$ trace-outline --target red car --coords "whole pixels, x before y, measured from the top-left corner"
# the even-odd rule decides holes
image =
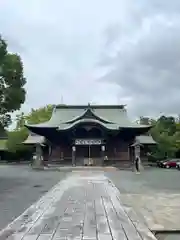
[[[179,163],[180,160],[178,159],[169,159],[171,160],[167,159],[169,160],[163,162],[162,165],[162,167],[167,168],[176,168],[177,164],[178,161]]]

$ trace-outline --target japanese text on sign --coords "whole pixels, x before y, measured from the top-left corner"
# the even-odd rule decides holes
[[[101,143],[102,143],[100,139],[76,139],[75,141],[75,145],[101,145]]]

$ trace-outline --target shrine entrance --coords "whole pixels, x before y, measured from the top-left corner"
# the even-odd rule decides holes
[[[103,142],[102,139],[76,139],[74,144],[76,148],[76,163],[79,163],[83,165],[101,165],[102,161],[102,155],[103,157],[102,150],[103,150],[102,146]]]

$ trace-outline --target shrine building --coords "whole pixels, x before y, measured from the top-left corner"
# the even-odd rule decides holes
[[[142,147],[142,157],[146,157],[147,146],[155,144],[155,143],[151,136],[145,134],[150,130],[151,126],[147,125],[141,125],[130,121],[127,115],[125,105],[59,105],[55,106],[51,117],[49,121],[40,124],[30,125],[26,125],[30,132],[30,135],[24,143],[27,144],[41,144],[42,146],[44,155],[48,162],[68,163],[76,165],[87,165],[87,159],[91,159],[91,165],[100,165],[104,164],[104,158],[106,163],[107,164],[120,164],[124,162],[131,164],[134,157],[134,145],[139,144],[146,147]]]

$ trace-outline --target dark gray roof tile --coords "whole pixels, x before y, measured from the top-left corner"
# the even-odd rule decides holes
[[[54,109],[51,119],[47,122],[39,124],[33,125],[28,125],[26,126],[37,127],[45,127],[43,128],[53,127],[61,129],[67,129],[75,125],[67,122],[78,120],[77,121],[78,124],[80,116],[81,117],[83,118],[83,115],[87,110],[89,108],[92,110],[93,114],[104,121],[110,123],[104,123],[100,121],[96,122],[103,125],[105,125],[103,126],[110,129],[129,128],[147,128],[150,126],[140,125],[136,123],[132,123],[128,118],[126,109],[121,105],[114,106],[116,105],[110,106],[106,105],[106,106],[95,105],[91,106],[87,105],[88,106],[68,106],[64,105],[62,106],[58,106],[60,107]],[[91,121],[95,121],[93,120],[91,119]]]
[[[29,135],[27,139],[22,143],[24,144],[33,144],[40,143],[44,143],[45,139],[44,137],[36,134],[37,135]]]

